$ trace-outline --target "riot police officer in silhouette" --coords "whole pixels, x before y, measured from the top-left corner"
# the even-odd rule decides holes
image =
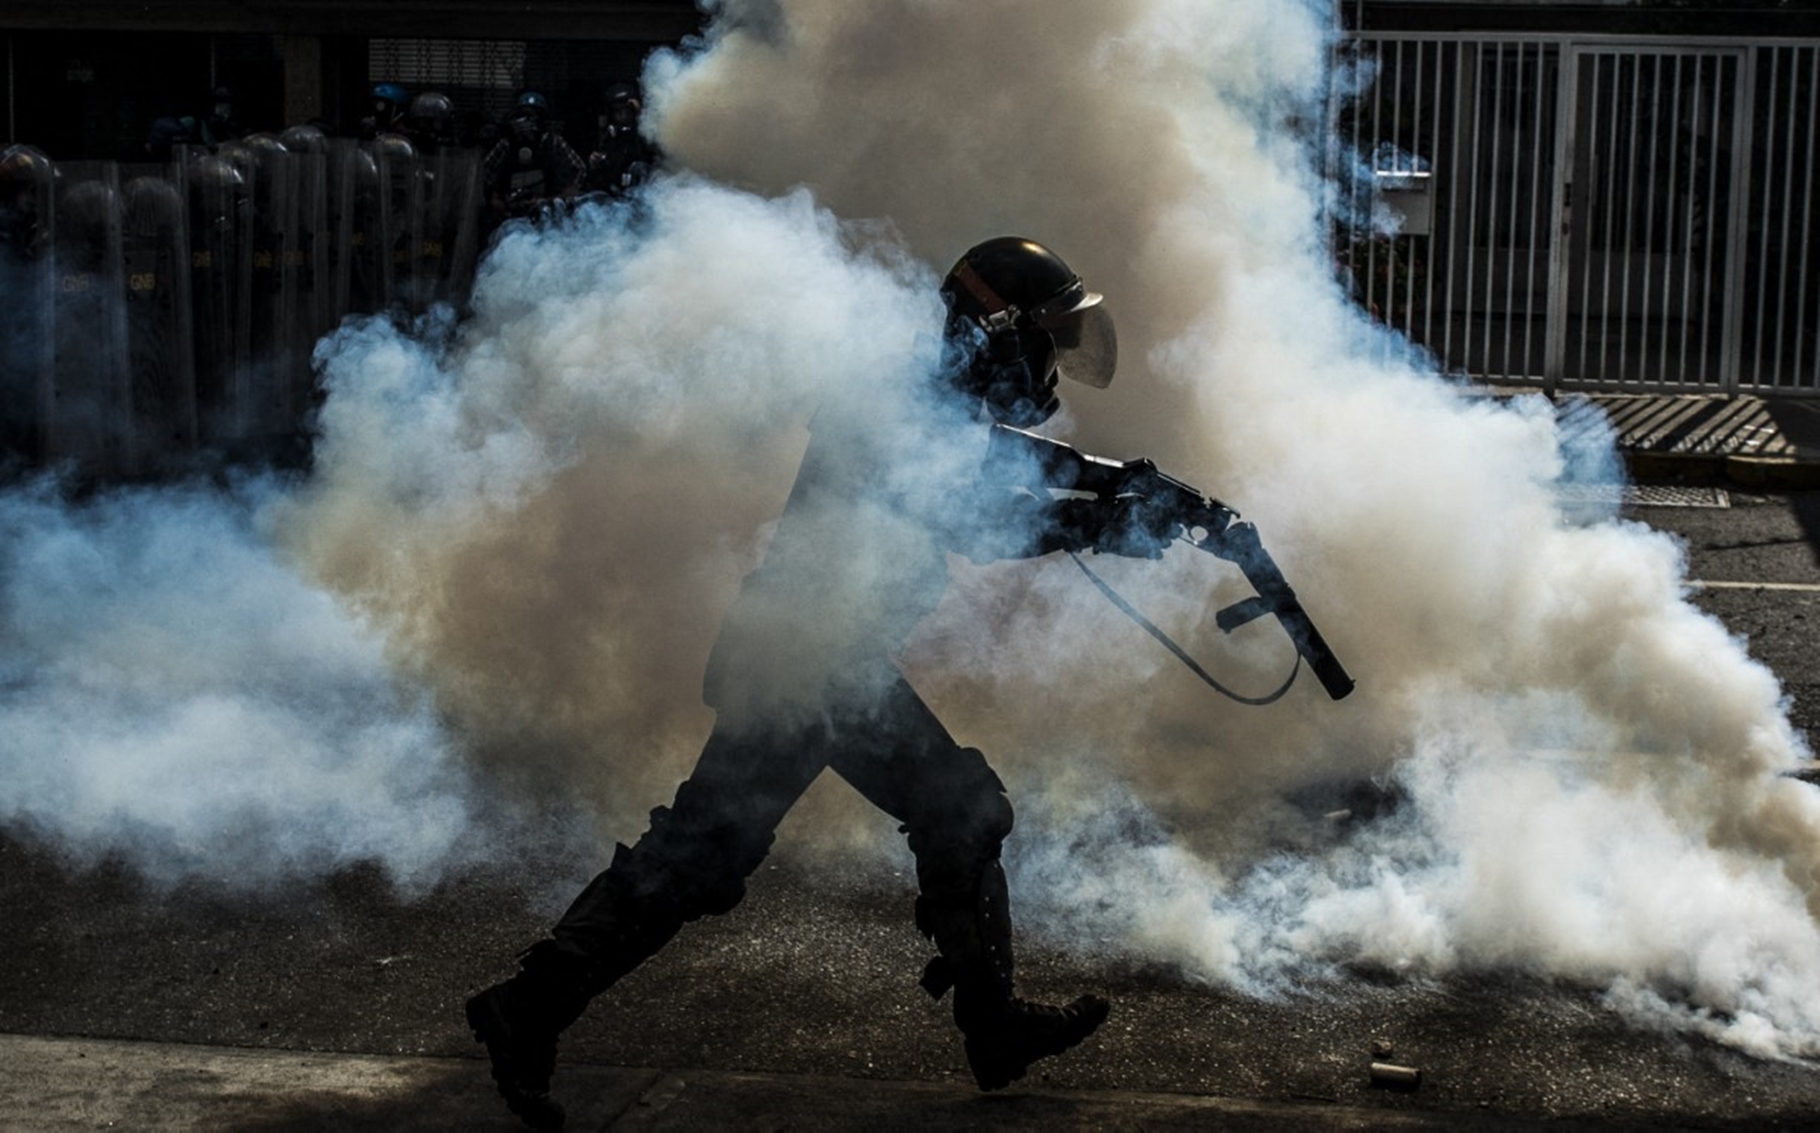
[[[561,134],[550,127],[548,102],[540,93],[529,91],[522,93],[505,121],[501,136],[483,160],[490,228],[509,218],[535,216],[547,211],[552,205],[572,198],[580,190],[587,164]]]
[[[589,154],[584,189],[617,197],[627,194],[651,177],[657,163],[657,154],[640,129],[642,103],[634,86],[621,82],[609,88],[595,149]]]
[[[0,150],[0,435],[0,476],[15,462],[41,459],[45,454],[54,349],[53,334],[52,201],[58,173],[48,156],[33,146],[15,143]]]
[[[373,87],[370,96],[370,110],[357,124],[357,135],[361,140],[370,141],[384,134],[399,133],[408,113],[410,97],[405,87],[395,82],[380,82]]]
[[[212,149],[228,142],[239,140],[249,133],[235,115],[235,97],[231,89],[224,86],[215,88],[211,95],[210,113],[199,123],[198,133],[201,141]]]
[[[448,95],[437,91],[424,91],[413,97],[401,126],[401,132],[410,140],[418,155],[431,156],[459,145],[458,126],[454,102]]]
[[[717,719],[694,770],[635,845],[622,845],[549,933],[521,955],[518,974],[470,998],[465,1012],[508,1107],[535,1129],[560,1128],[564,1112],[549,1094],[558,1036],[599,995],[657,951],[688,921],[732,910],[770,847],[778,824],[821,771],[830,768],[900,825],[916,861],[915,923],[939,951],[921,978],[931,995],[953,994],[953,1012],[977,1086],[992,1091],[1022,1077],[1033,1062],[1062,1053],[1091,1034],[1108,1015],[1109,1003],[1090,994],[1058,1007],[1016,996],[1007,888],[999,850],[1013,823],[1004,785],[980,751],[959,745],[890,659],[912,629],[941,600],[951,551],[983,562],[1080,549],[1153,557],[1161,540],[1126,530],[1127,517],[1100,501],[1001,490],[986,464],[950,460],[956,440],[985,440],[995,424],[1033,426],[1056,412],[1058,374],[1102,386],[1112,377],[1117,348],[1105,305],[1053,251],[1031,241],[1005,236],[970,248],[943,281],[949,364],[920,391],[867,389],[863,404],[827,404],[817,414],[794,488],[760,568],[749,576],[712,652],[703,692]],[[886,566],[848,573],[840,566],[856,546],[877,549]],[[831,590],[861,590],[835,626],[825,612]],[[907,486],[891,469],[926,469],[926,482]]]

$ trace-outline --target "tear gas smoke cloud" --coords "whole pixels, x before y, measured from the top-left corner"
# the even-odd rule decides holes
[[[80,863],[123,854],[157,883],[203,878],[248,887],[379,858],[408,889],[430,883],[462,855],[459,839],[471,822],[466,776],[423,697],[398,686],[386,669],[377,637],[275,559],[259,526],[259,490],[227,497],[212,491],[132,491],[69,510],[43,485],[0,494],[0,734],[0,819],[9,829],[49,837]]]
[[[629,837],[687,769],[711,719],[702,702],[702,664],[742,575],[753,566],[790,486],[819,397],[861,390],[882,408],[936,363],[942,314],[930,268],[839,224],[802,192],[771,201],[682,177],[652,196],[642,214],[596,211],[557,233],[516,232],[483,267],[471,321],[448,343],[405,340],[378,323],[352,329],[324,345],[330,389],[317,480],[299,498],[285,538],[325,582],[390,625],[396,658],[432,686],[497,768],[560,786],[592,782],[619,835]],[[794,624],[773,672],[783,680],[874,606],[864,578],[890,573],[888,554],[854,547],[853,570],[825,576],[818,621]]]
[[[1679,547],[1635,524],[1563,511],[1560,484],[1615,474],[1609,444],[1566,444],[1545,404],[1475,401],[1414,362],[1349,309],[1323,248],[1316,160],[1330,5],[1269,0],[1146,0],[980,5],[951,0],[728,0],[701,50],[656,56],[648,69],[649,122],[678,166],[637,209],[588,210],[562,231],[513,233],[485,263],[470,321],[400,334],[382,321],[349,326],[319,349],[329,390],[316,476],[259,511],[264,524],[213,520],[203,544],[230,552],[209,576],[285,579],[290,625],[339,643],[340,677],[308,691],[365,690],[323,749],[403,728],[379,797],[445,799],[450,834],[465,827],[453,752],[516,797],[579,788],[609,837],[631,839],[689,766],[709,725],[699,680],[722,613],[765,546],[820,401],[901,395],[936,364],[937,273],[973,241],[1011,231],[1043,240],[1108,296],[1120,322],[1122,373],[1109,391],[1074,389],[1053,431],[1110,456],[1148,455],[1253,518],[1361,687],[1332,704],[1309,681],[1264,711],[1220,702],[1105,604],[1067,561],[955,568],[950,596],[902,661],[962,740],[987,749],[1022,809],[1011,849],[1023,931],[1061,933],[1263,990],[1355,958],[1417,973],[1504,966],[1602,983],[1617,1005],[1767,1053],[1813,1052],[1820,1037],[1816,805],[1809,787],[1776,776],[1807,755],[1787,723],[1777,682],[1720,625],[1688,606]],[[1101,563],[1111,580],[1239,686],[1269,688],[1291,659],[1266,622],[1219,641],[1199,629],[1206,611],[1243,593],[1231,568],[1182,548],[1158,563]],[[14,672],[109,673],[66,682],[159,721],[158,704],[128,699],[140,670],[87,659],[119,647],[97,622],[91,634],[30,637]],[[863,581],[893,577],[889,547],[831,547],[823,618],[777,644],[816,653],[829,630],[866,614]],[[113,527],[16,499],[47,530],[84,530],[95,577],[154,599],[187,591],[129,571],[136,544]],[[48,774],[46,799],[94,789],[165,750],[125,723],[76,734],[108,760]],[[1394,814],[1341,830],[1310,820],[1303,802],[1368,777],[1402,793]],[[907,487],[968,452],[886,443],[877,476]],[[359,823],[366,851],[407,867],[439,862],[435,844],[402,850],[383,804]],[[219,679],[232,691],[285,655],[267,632]],[[20,595],[56,592],[12,550],[3,567]],[[40,804],[32,819],[93,845],[105,840]],[[12,710],[43,715],[56,690],[10,693]],[[298,834],[311,861],[337,861],[344,847]],[[306,694],[257,686],[250,703],[305,703]],[[854,830],[891,837],[892,824],[856,807]],[[307,830],[291,813],[271,811],[260,829]],[[208,628],[230,646],[248,633],[238,618]],[[780,849],[823,832],[794,821]],[[293,562],[334,601],[294,585]],[[433,719],[398,689],[425,689]]]
[[[1786,722],[1778,685],[1721,627],[1686,604],[1679,548],[1634,524],[1565,514],[1555,489],[1570,478],[1615,479],[1609,445],[1567,444],[1545,404],[1494,405],[1465,397],[1377,337],[1343,302],[1322,244],[1312,130],[1324,98],[1330,5],[1259,1],[1046,5],[1038,22],[1027,6],[910,2],[865,6],[804,2],[726,5],[711,52],[654,65],[653,115],[666,147],[692,168],[769,193],[803,183],[839,215],[891,217],[911,249],[938,265],[977,238],[1012,229],[1049,242],[1115,304],[1123,342],[1121,376],[1109,392],[1070,391],[1073,439],[1111,455],[1147,454],[1253,517],[1362,686],[1349,702],[1329,705],[1311,687],[1264,712],[1223,705],[1101,608],[1065,562],[1036,567],[1022,592],[985,573],[966,579],[911,659],[916,676],[965,735],[992,750],[1025,803],[1020,883],[1031,927],[1101,909],[1124,943],[1211,974],[1266,983],[1288,966],[1364,955],[1407,970],[1507,964],[1607,982],[1637,1005],[1662,988],[1684,1013],[1756,1049],[1811,1050],[1815,1041],[1816,804],[1808,787],[1775,776],[1808,754]],[[1314,783],[1365,775],[1394,776],[1410,802],[1364,835],[1286,863],[1265,850],[1304,818],[1269,801]],[[1112,572],[1151,614],[1188,633],[1231,583],[1215,565],[1182,553]],[[1106,775],[1128,783],[1168,837],[1130,843],[1131,821],[1107,820],[1103,841],[1083,844],[1078,831],[1106,796]],[[1251,641],[1203,642],[1264,687],[1287,653],[1261,626]],[[1050,845],[1032,846],[1031,814],[1058,815]],[[1158,900],[1082,901],[1099,887]]]

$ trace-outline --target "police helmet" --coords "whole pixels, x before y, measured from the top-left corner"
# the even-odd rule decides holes
[[[527,142],[543,131],[548,111],[548,104],[542,95],[532,91],[527,91],[519,95],[513,107],[508,113],[504,121],[505,130],[521,142]]]
[[[403,135],[394,133],[387,133],[376,137],[371,147],[376,161],[380,164],[392,164],[409,162],[417,156],[416,149],[411,140]]]
[[[198,136],[198,125],[194,117],[165,115],[154,119],[148,129],[145,143],[148,149],[161,156],[167,155],[173,146],[195,144]]]
[[[383,82],[373,86],[372,97],[376,104],[380,103],[387,104],[401,111],[405,109],[409,102],[409,94],[402,85],[394,82]]]
[[[227,157],[218,155],[206,155],[193,164],[187,172],[187,181],[192,190],[202,193],[223,196],[243,191],[247,184],[242,170]]]
[[[50,200],[59,172],[44,153],[29,145],[15,144],[0,150],[0,251],[9,251],[16,255],[35,258],[43,251],[48,235],[47,223],[51,215]]]
[[[232,234],[247,203],[248,182],[244,173],[227,158],[216,155],[205,155],[192,164],[185,173],[190,205],[189,214],[192,227],[200,225],[203,233],[214,238],[227,238]]]
[[[314,125],[306,124],[299,124],[287,128],[278,135],[278,140],[287,152],[305,154],[326,152],[328,148],[328,140],[322,129]]]
[[[621,81],[613,84],[607,89],[600,121],[602,126],[613,126],[628,127],[636,123],[642,111],[642,104],[637,87],[632,83]]]
[[[439,124],[453,120],[455,110],[453,100],[444,93],[433,91],[427,91],[419,94],[410,101],[409,118],[425,124]]]
[[[263,161],[289,151],[278,135],[263,131],[250,134],[243,138],[231,143],[224,143],[223,148],[230,146],[244,149],[254,155],[256,160]]]
[[[1037,424],[1051,416],[1060,405],[1053,392],[1057,375],[1102,389],[1110,383],[1116,367],[1116,338],[1113,321],[1101,295],[1091,292],[1059,256],[1045,246],[1021,237],[1005,236],[974,245],[956,262],[942,282],[941,291],[948,307],[950,337],[972,350],[961,381],[968,394],[981,396],[994,417],[1011,424]]]
[[[0,151],[0,185],[10,190],[41,187],[47,187],[54,181],[56,172],[51,159],[40,150],[27,144],[20,143],[11,145]]]

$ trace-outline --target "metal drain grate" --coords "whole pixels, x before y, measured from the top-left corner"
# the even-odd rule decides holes
[[[1721,488],[1663,485],[1562,485],[1557,488],[1557,496],[1563,503],[1572,504],[1712,508],[1729,508],[1731,504],[1729,493]]]
[[[1712,487],[1694,487],[1655,485],[1626,487],[1624,503],[1644,506],[1666,506],[1716,508],[1727,508],[1731,506],[1730,496],[1726,490]]]

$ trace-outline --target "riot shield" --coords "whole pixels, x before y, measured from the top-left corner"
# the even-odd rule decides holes
[[[83,477],[109,477],[127,470],[133,463],[129,413],[130,395],[123,247],[123,211],[117,168],[113,163],[59,163],[56,189],[54,230],[56,273],[54,305],[55,371],[47,457],[52,462],[71,464]]]
[[[231,162],[219,156],[202,156],[184,169],[189,210],[190,269],[199,443],[224,451],[236,449],[249,432],[245,417],[250,399],[247,389],[251,312],[251,203],[245,178]]]
[[[296,261],[291,294],[295,310],[290,348],[292,389],[290,394],[291,414],[289,425],[292,436],[299,438],[308,433],[317,402],[312,357],[315,342],[330,328],[337,313],[332,307],[332,285],[328,269],[328,257],[332,239],[328,223],[326,154],[318,152],[290,153],[287,158],[296,203],[291,257]]]
[[[54,344],[53,327],[55,263],[53,241],[55,168],[47,156],[30,146],[14,145],[0,151],[0,467],[14,463],[33,465],[45,459],[54,384]]]
[[[330,261],[335,236],[330,220],[329,143],[318,128],[299,125],[285,130],[278,138],[290,154],[296,201],[297,318],[297,340],[302,346],[301,357],[307,358],[315,340],[334,324],[338,311]]]
[[[380,233],[385,252],[386,287],[383,306],[415,313],[423,309],[417,274],[422,258],[424,181],[421,161],[409,141],[399,135],[382,135],[371,144],[378,174],[380,207]]]
[[[352,308],[351,302],[355,203],[355,162],[359,152],[352,141],[334,138],[326,144],[324,151],[322,226],[317,237],[322,248],[322,276],[317,285],[323,297],[325,312],[324,330],[332,329]]]
[[[178,463],[196,448],[197,436],[196,392],[191,313],[187,211],[182,190],[163,171],[131,170],[123,189],[123,246],[128,354],[131,376],[128,416],[135,444],[135,473],[146,474]]]
[[[482,200],[481,154],[473,149],[444,149],[427,161],[424,208],[424,235],[419,277],[424,283],[424,307],[434,303],[447,303],[459,309],[465,305],[478,255]]]
[[[341,307],[345,314],[370,314],[385,308],[389,288],[390,264],[383,232],[383,211],[378,166],[370,146],[358,145],[348,150],[344,175],[347,198],[347,300]]]
[[[244,417],[251,438],[262,448],[291,433],[298,417],[294,322],[297,314],[294,300],[298,267],[296,251],[296,196],[290,156],[273,135],[256,135],[221,146],[217,153],[235,164],[251,188],[250,329],[250,369],[246,386],[249,398]]]

